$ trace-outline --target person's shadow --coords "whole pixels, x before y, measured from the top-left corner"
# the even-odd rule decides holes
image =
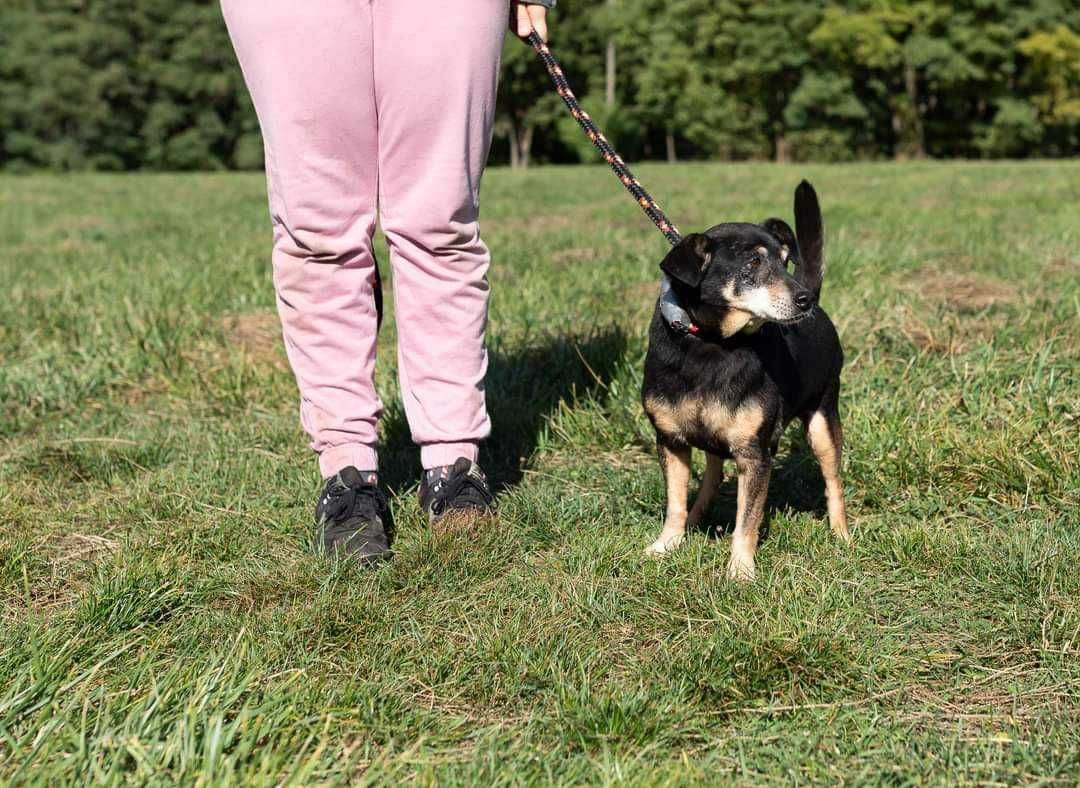
[[[543,432],[546,421],[562,401],[594,395],[608,384],[628,345],[626,334],[616,325],[581,334],[546,335],[534,341],[525,341],[508,350],[496,337],[489,344],[489,365],[486,380],[486,401],[492,424],[492,436],[481,446],[481,463],[496,492],[516,484],[522,477],[525,466]],[[388,402],[382,418],[383,436],[380,448],[380,476],[390,490],[399,494],[419,481],[418,449],[413,443],[400,401]]]

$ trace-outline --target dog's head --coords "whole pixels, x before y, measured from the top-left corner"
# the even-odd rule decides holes
[[[821,250],[820,212],[813,189],[807,183],[796,192],[796,214],[800,217],[808,211],[816,216],[817,222],[799,222],[801,231],[805,225],[815,237],[799,237],[786,222],[772,217],[761,224],[729,223],[717,225],[705,232],[688,235],[661,261],[661,268],[671,278],[682,303],[702,327],[729,336],[743,330],[754,331],[764,322],[791,323],[808,315],[816,306],[816,293],[802,274],[798,280],[789,273],[788,265],[804,266],[799,246]]]

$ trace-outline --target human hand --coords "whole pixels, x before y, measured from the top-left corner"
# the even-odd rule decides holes
[[[513,0],[511,8],[510,26],[512,31],[524,40],[527,40],[531,32],[535,30],[542,40],[547,41],[547,27],[546,16],[548,9],[547,5],[529,3],[518,0]]]

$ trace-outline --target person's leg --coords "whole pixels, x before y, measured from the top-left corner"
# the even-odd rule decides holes
[[[500,54],[508,17],[507,0],[462,0],[434,4],[425,0],[374,0],[375,89],[378,112],[381,223],[391,249],[402,398],[414,441],[421,446],[421,461],[425,468],[449,465],[461,456],[476,461],[478,442],[491,432],[482,385],[488,361],[483,340],[487,314],[489,253],[478,231],[478,190],[491,136]]]
[[[376,427],[381,408],[373,383],[377,324],[373,293],[375,262],[370,248],[376,213],[378,136],[373,79],[372,0],[325,0],[301,5],[290,0],[221,0],[224,16],[259,118],[265,144],[269,199],[273,225],[273,272],[287,353],[301,393],[301,422],[311,437],[324,478],[350,465],[364,471],[376,469]]]

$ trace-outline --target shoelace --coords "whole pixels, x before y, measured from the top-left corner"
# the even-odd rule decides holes
[[[329,520],[340,523],[353,516],[359,510],[361,514],[380,516],[387,506],[386,497],[376,485],[365,484],[354,487],[341,486],[329,489],[326,494],[328,501],[323,511],[323,516]]]
[[[468,473],[461,473],[435,483],[433,491],[434,497],[431,510],[437,515],[442,514],[448,503],[453,502],[456,508],[486,508],[492,505],[493,498],[484,481]]]

